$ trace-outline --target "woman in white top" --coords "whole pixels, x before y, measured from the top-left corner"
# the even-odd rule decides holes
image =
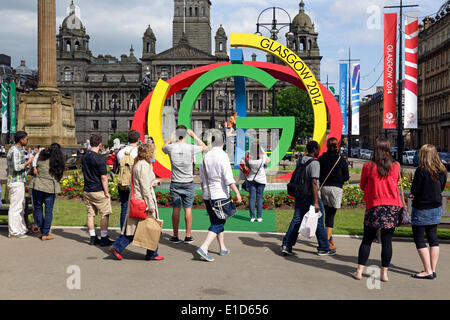
[[[267,155],[261,146],[258,141],[251,145],[249,159],[247,164],[250,169],[247,179],[249,182],[249,201],[250,221],[253,222],[255,221],[255,199],[257,204],[257,221],[262,223],[263,196],[265,187],[267,183],[267,179],[265,169],[266,166],[270,161]]]
[[[230,197],[230,188],[236,193],[236,204],[240,204],[242,200],[239,192],[236,186],[231,167],[227,154],[223,150],[223,137],[221,133],[215,132],[212,138],[212,144],[213,148],[205,155],[200,170],[200,181],[204,197],[204,201],[211,223],[205,240],[196,252],[203,259],[209,262],[215,261],[208,253],[209,245],[216,239],[218,240],[220,249],[219,255],[223,256],[231,252],[227,249],[224,242],[224,227],[226,220],[220,219],[215,214],[213,207],[217,202],[226,202]],[[232,208],[232,203],[222,205],[222,210],[229,212]]]

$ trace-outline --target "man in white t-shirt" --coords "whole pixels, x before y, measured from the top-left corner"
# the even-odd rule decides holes
[[[117,168],[115,172],[118,172],[120,169],[120,162],[127,152],[134,160],[137,156],[138,152],[138,148],[140,141],[140,132],[136,130],[133,130],[128,133],[128,139],[129,145],[123,148],[117,153],[116,160]],[[122,188],[118,187],[118,191],[121,204],[121,209],[120,226],[122,230],[122,228],[126,217],[128,205],[130,190],[126,188]]]
[[[193,131],[189,130],[182,124],[176,127],[176,132],[169,141],[166,142],[162,149],[164,153],[168,154],[171,162],[172,175],[171,176],[170,193],[172,201],[173,212],[172,216],[173,236],[169,240],[173,243],[180,243],[178,236],[178,230],[181,208],[184,207],[185,214],[186,232],[184,243],[191,243],[194,241],[191,235],[192,221],[192,208],[195,194],[195,190],[193,182],[193,178],[192,160],[194,156],[206,150],[206,145],[197,137]],[[191,145],[185,143],[186,134],[192,137],[198,145]]]

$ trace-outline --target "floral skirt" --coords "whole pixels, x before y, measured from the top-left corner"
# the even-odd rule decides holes
[[[381,205],[383,206],[377,206],[365,211],[364,223],[366,226],[379,229],[391,229],[397,227],[399,224],[399,215],[401,208],[396,206]]]

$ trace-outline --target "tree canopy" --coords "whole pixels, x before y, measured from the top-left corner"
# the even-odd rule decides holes
[[[293,140],[291,146],[295,147],[298,138],[305,138],[312,137],[314,126],[314,116],[311,102],[306,92],[294,86],[291,86],[277,92],[276,97],[276,113],[280,116],[291,116],[295,117],[295,131]]]

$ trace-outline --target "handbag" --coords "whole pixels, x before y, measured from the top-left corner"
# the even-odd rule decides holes
[[[129,218],[138,219],[146,219],[147,217],[147,206],[144,200],[142,199],[135,199],[134,183],[133,174],[132,172],[131,179],[131,192],[130,205]]]
[[[214,201],[211,200],[211,192],[210,190],[208,177],[204,163],[205,157],[203,160],[202,166],[204,167],[204,171],[210,200],[209,201],[210,204],[213,211],[217,217],[218,219],[225,220],[233,216],[237,213],[237,209],[235,204],[234,203],[231,194],[228,199],[224,200],[220,200]]]
[[[309,210],[304,216],[299,230],[299,234],[303,236],[308,238],[312,238],[315,234],[317,229],[318,221],[318,220],[321,216],[322,215],[320,211],[316,213],[315,208],[314,206],[310,206]]]
[[[411,223],[411,219],[405,202],[403,186],[401,172],[400,173],[400,183],[402,202],[403,206],[402,207],[400,210],[399,215],[399,226],[406,225],[410,225]]]
[[[250,181],[246,179],[248,178],[246,177],[245,176],[245,180],[242,185],[242,189],[248,192],[249,192],[250,186]],[[262,161],[260,166],[255,175],[253,180],[251,181],[254,181],[262,166],[264,161]]]
[[[153,217],[149,217],[144,220],[140,220],[138,223],[135,234],[133,240],[132,245],[136,246],[150,250],[155,251],[158,246],[162,230],[163,221]]]

